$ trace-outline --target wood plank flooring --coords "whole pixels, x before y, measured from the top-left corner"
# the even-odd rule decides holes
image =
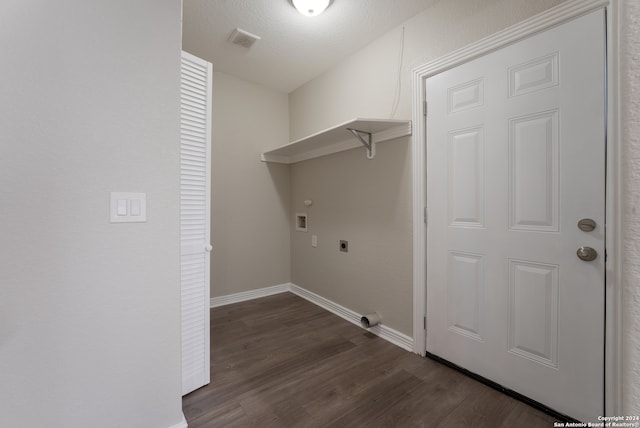
[[[212,309],[211,314],[211,384],[192,392],[183,398],[183,410],[190,428],[211,427],[514,427],[553,427],[553,418],[441,364],[403,350],[291,293],[284,293],[263,298]]]

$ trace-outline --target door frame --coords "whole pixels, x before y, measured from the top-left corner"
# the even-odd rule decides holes
[[[605,414],[610,415],[621,414],[620,332],[621,318],[621,218],[622,208],[620,131],[618,108],[619,98],[619,80],[618,31],[619,13],[618,0],[567,0],[559,5],[451,53],[416,67],[412,70],[413,94],[412,116],[414,127],[412,139],[413,181],[413,352],[424,356],[426,352],[426,224],[427,216],[426,203],[426,79],[432,76],[487,54],[539,32],[564,23],[574,18],[599,9],[605,9],[607,50],[606,141],[606,192],[605,209],[607,226],[605,244],[607,259],[605,270],[605,357],[604,378]]]

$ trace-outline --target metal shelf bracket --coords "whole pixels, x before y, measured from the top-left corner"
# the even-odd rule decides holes
[[[367,150],[367,158],[372,160],[375,156],[375,143],[372,138],[372,133],[371,133],[350,128],[346,129],[351,132],[365,147]],[[362,136],[365,135],[366,139]]]

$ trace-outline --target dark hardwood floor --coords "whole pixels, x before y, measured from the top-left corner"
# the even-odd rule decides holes
[[[211,383],[183,397],[183,410],[190,428],[209,427],[517,427],[553,427],[553,418],[441,364],[403,350],[293,294],[285,293],[213,309],[211,313]]]

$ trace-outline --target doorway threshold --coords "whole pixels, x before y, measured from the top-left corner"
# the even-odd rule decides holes
[[[553,417],[559,422],[568,423],[580,423],[580,421],[562,413],[550,408],[543,404],[517,392],[507,388],[489,379],[468,370],[440,357],[426,351],[426,358],[436,361],[465,375],[506,395],[524,403]]]

